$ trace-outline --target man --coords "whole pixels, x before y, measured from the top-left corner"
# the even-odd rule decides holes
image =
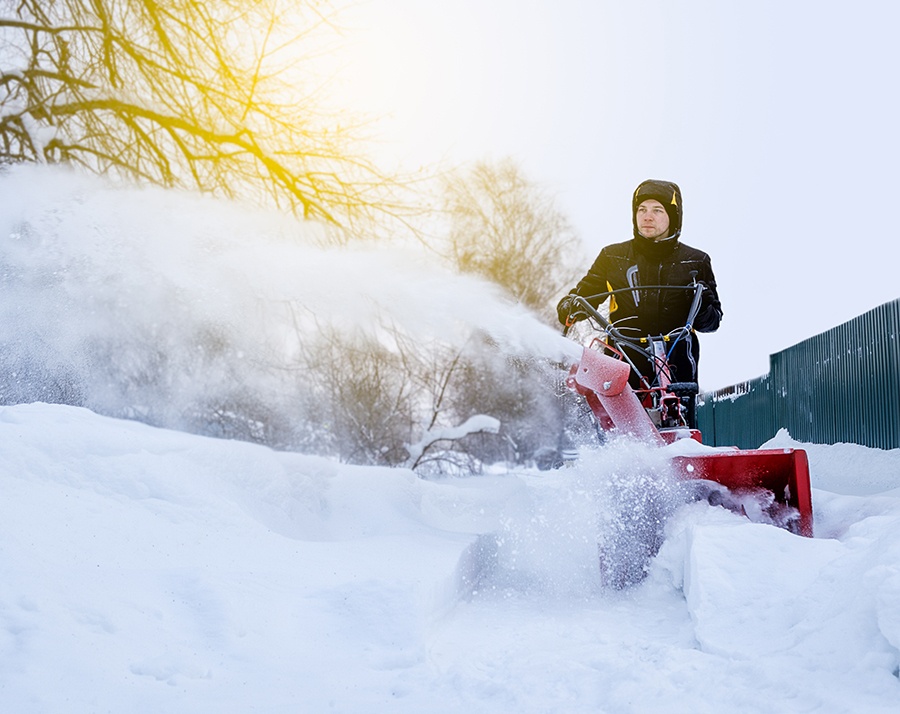
[[[692,327],[698,332],[713,332],[719,327],[722,312],[710,259],[707,254],[680,242],[683,213],[681,191],[675,183],[647,179],[636,188],[632,199],[633,236],[631,240],[604,247],[586,275],[560,302],[557,309],[560,322],[566,324],[570,319],[574,296],[582,296],[597,308],[600,301],[590,297],[617,289],[634,288],[610,297],[610,321],[626,336],[638,337],[665,334],[685,324],[694,293],[687,290],[640,290],[641,285],[688,286],[695,280],[704,284],[700,309]],[[696,382],[698,376],[699,342],[693,334],[689,334],[669,348],[670,379],[674,382]],[[633,349],[628,355],[652,387],[657,375],[652,361]],[[587,315],[575,312],[571,320],[583,319]],[[639,378],[632,374],[632,386],[639,387]]]

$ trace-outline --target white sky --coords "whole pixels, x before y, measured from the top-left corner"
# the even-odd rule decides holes
[[[336,96],[348,107],[382,117],[378,129],[384,155],[412,167],[444,160],[457,162],[513,156],[532,179],[554,190],[592,257],[605,244],[630,238],[629,200],[635,185],[647,177],[675,180],[682,186],[685,202],[684,241],[711,253],[726,316],[720,332],[703,338],[702,386],[715,389],[768,371],[768,355],[900,296],[892,189],[898,155],[896,73],[900,60],[894,29],[900,19],[900,5],[884,0],[727,3],[713,0],[609,2],[576,0],[366,0],[342,14],[344,85],[335,85]]]

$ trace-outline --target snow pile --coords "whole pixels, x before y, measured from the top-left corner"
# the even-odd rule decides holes
[[[229,711],[566,712],[629,711],[894,712],[900,699],[900,454],[848,446],[810,446],[817,531],[829,538],[804,539],[699,502],[677,507],[667,521],[665,541],[642,584],[620,591],[601,588],[597,558],[598,522],[608,509],[606,490],[637,461],[652,471],[660,454],[614,445],[586,452],[574,468],[427,482],[402,469],[352,467],[239,442],[214,440],[98,416],[84,409],[36,404],[0,408],[0,701],[18,714],[54,711],[215,712]],[[852,452],[854,469],[844,473],[843,494],[818,487],[829,461]],[[878,469],[884,493],[856,493],[857,476]]]

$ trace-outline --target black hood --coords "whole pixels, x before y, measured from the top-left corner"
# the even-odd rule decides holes
[[[633,195],[632,206],[633,232],[636,239],[641,237],[637,227],[636,214],[637,209],[644,200],[655,199],[663,205],[669,217],[670,224],[669,229],[669,239],[675,239],[680,235],[682,226],[683,208],[681,192],[677,184],[671,182],[659,180],[646,180],[639,185]]]

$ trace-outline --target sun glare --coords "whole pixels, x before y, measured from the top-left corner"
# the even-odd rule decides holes
[[[495,42],[491,42],[489,24],[472,22],[471,17],[452,3],[442,4],[416,2],[412,0],[372,0],[343,9],[338,16],[339,37],[335,51],[323,60],[331,70],[327,93],[334,106],[352,115],[363,115],[376,121],[372,133],[382,150],[402,162],[429,163],[476,145],[491,118],[484,111],[498,92],[503,92],[502,77],[508,73]]]

